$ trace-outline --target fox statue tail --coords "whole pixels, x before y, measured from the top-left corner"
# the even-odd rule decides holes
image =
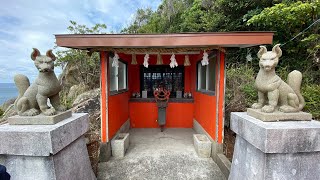
[[[14,104],[17,109],[17,103],[22,96],[23,96],[25,92],[28,88],[30,85],[30,84],[29,80],[27,76],[20,74],[18,74],[14,76],[14,81],[19,93],[19,94]]]
[[[301,111],[305,105],[305,101],[300,91],[302,80],[302,73],[296,70],[294,70],[288,74],[288,78],[287,81],[288,85],[292,88],[298,97],[299,101],[299,103],[298,110]]]

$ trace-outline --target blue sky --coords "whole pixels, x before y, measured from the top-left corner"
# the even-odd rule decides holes
[[[43,55],[49,49],[53,49],[55,40],[54,34],[61,34],[68,33],[66,28],[70,25],[69,21],[72,20],[90,27],[98,23],[103,23],[107,25],[107,32],[119,32],[122,28],[127,26],[132,20],[137,9],[142,8],[150,7],[155,11],[162,0],[72,0],[59,1],[55,0],[9,0],[1,2],[0,11],[0,82],[13,82],[13,76],[18,73],[26,75],[33,81],[37,75],[37,71],[30,57],[33,47],[38,48]],[[56,68],[56,75],[62,70]]]

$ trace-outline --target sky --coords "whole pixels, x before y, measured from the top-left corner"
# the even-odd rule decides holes
[[[55,42],[54,34],[64,34],[68,33],[67,28],[70,24],[70,20],[76,21],[78,24],[82,24],[91,27],[98,23],[102,23],[107,25],[106,32],[118,32],[132,22],[137,9],[150,7],[155,11],[162,0],[65,0],[61,1],[53,0],[1,0],[0,13],[0,83],[13,83],[13,78],[15,74],[23,74],[28,76],[31,82],[35,79],[38,73],[30,57],[33,48],[38,48],[43,55],[49,49],[53,49]],[[60,73],[62,69],[55,68],[56,75]]]

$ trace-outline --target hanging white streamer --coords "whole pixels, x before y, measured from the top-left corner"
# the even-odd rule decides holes
[[[203,53],[203,59],[201,61],[202,66],[205,66],[209,64],[208,54],[205,50]]]
[[[117,53],[115,53],[113,58],[112,67],[117,67],[118,69],[119,65],[119,57]]]
[[[246,57],[247,62],[251,62],[253,58],[252,57],[250,52]]]
[[[144,62],[143,63],[144,67],[148,68],[149,62],[148,64],[149,58],[149,54],[146,54],[144,57]]]
[[[178,66],[178,64],[175,58],[175,56],[173,53],[170,59],[171,63],[170,61],[170,67],[173,68]]]

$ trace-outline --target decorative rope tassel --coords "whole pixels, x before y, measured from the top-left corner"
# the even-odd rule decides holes
[[[119,58],[119,57],[117,53],[115,51],[112,64],[112,67],[117,67],[118,69],[119,65],[119,60],[118,62]]]
[[[149,62],[149,54],[146,54],[144,57],[144,62],[143,63],[144,67],[148,68],[149,65],[148,60]]]
[[[204,49],[203,55],[203,59],[201,61],[202,66],[205,66],[209,64],[208,54]]]
[[[191,64],[190,65],[189,55],[185,55],[184,66],[190,66]]]
[[[178,63],[176,61],[175,56],[173,53],[170,59],[171,63],[170,61],[170,67],[173,68],[178,66]]]
[[[160,53],[158,53],[157,56],[157,61],[156,65],[163,65],[163,61],[162,57]]]
[[[133,65],[137,65],[138,64],[136,58],[136,54],[134,52],[132,55],[132,59],[131,64]]]

